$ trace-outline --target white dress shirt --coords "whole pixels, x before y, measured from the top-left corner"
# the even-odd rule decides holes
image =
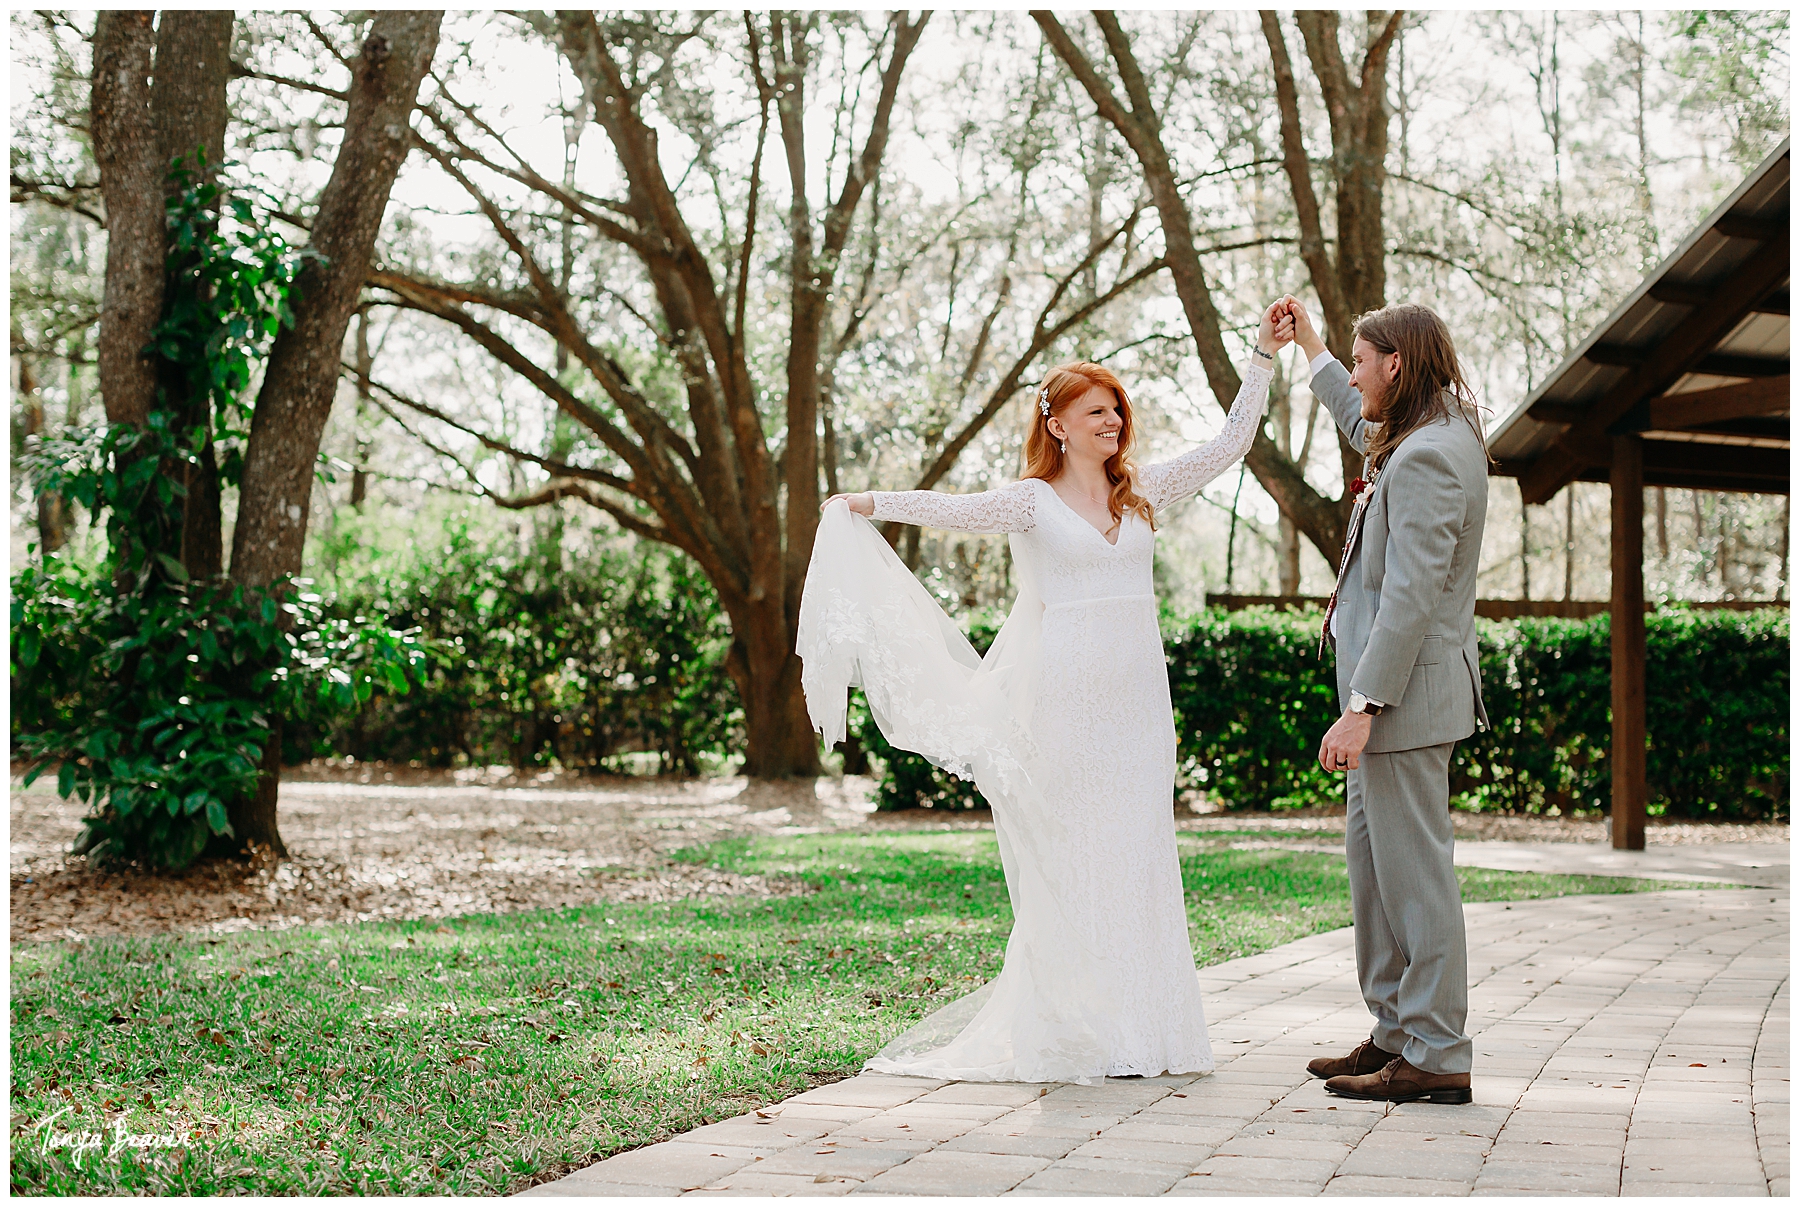
[[[1323,349],[1320,353],[1309,362],[1310,375],[1316,376],[1326,364],[1334,362],[1336,357],[1327,349]],[[1331,634],[1335,642],[1337,638],[1337,616],[1334,610],[1331,619]]]

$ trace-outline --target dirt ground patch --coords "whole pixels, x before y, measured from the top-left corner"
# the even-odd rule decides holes
[[[669,860],[671,850],[742,833],[803,833],[859,824],[867,784],[821,780],[814,800],[763,793],[741,802],[745,780],[584,779],[487,775],[372,775],[301,769],[282,787],[281,828],[290,858],[252,863],[208,862],[175,876],[101,871],[68,854],[86,807],[63,800],[43,781],[24,791],[14,779],[11,796],[11,936],[14,941],[73,939],[100,935],[276,929],[309,923],[412,919],[710,895],[785,895],[805,890],[798,880],[741,875]]]
[[[207,863],[174,877],[100,871],[66,853],[79,830],[84,806],[59,799],[45,780],[21,791],[15,774],[10,798],[12,941],[81,939],[101,935],[277,929],[310,923],[413,919],[711,895],[785,895],[805,890],[798,880],[739,875],[669,859],[675,849],[740,834],[791,834],[847,829],[981,829],[993,824],[987,811],[873,813],[867,778],[819,779],[812,792],[746,788],[743,778],[699,780],[513,774],[506,768],[445,772],[373,765],[312,764],[283,777],[281,825],[290,858],[253,864]],[[1313,843],[1342,836],[1342,814],[1192,814],[1183,811],[1176,824],[1185,833],[1254,832],[1259,840]],[[1466,840],[1605,842],[1605,821],[1458,814],[1457,836]],[[1647,828],[1648,843],[1787,842],[1787,825],[1656,824]]]

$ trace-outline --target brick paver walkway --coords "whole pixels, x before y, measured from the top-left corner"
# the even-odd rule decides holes
[[[1042,1194],[1419,1194],[1788,1195],[1789,895],[1781,888],[1579,897],[1468,906],[1475,1103],[1466,1106],[1380,1105],[1332,1098],[1303,1069],[1310,1057],[1346,1049],[1369,1032],[1356,986],[1350,930],[1333,931],[1200,971],[1218,1066],[1211,1075],[1104,1081],[1093,1086],[949,1083],[866,1074],[607,1160],[525,1193],[537,1195]]]

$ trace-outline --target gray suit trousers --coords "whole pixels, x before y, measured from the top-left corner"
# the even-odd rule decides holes
[[[1366,1005],[1376,1021],[1371,1036],[1379,1048],[1402,1055],[1412,1066],[1431,1073],[1454,1074],[1472,1071],[1472,1043],[1465,1033],[1468,1000],[1466,943],[1460,891],[1453,869],[1453,830],[1448,811],[1448,768],[1454,742],[1412,749],[1361,755],[1358,768],[1347,772],[1347,854],[1359,978]]]

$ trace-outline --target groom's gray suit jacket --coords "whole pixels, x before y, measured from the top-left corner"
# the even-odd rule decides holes
[[[1390,706],[1373,720],[1366,751],[1376,753],[1409,750],[1463,739],[1489,722],[1481,696],[1474,607],[1487,501],[1487,462],[1481,440],[1452,399],[1449,418],[1422,426],[1402,440],[1380,472],[1339,592],[1335,639],[1340,707],[1346,706],[1351,689]],[[1366,451],[1360,392],[1350,385],[1348,371],[1334,359],[1315,374],[1310,385],[1358,451]]]

